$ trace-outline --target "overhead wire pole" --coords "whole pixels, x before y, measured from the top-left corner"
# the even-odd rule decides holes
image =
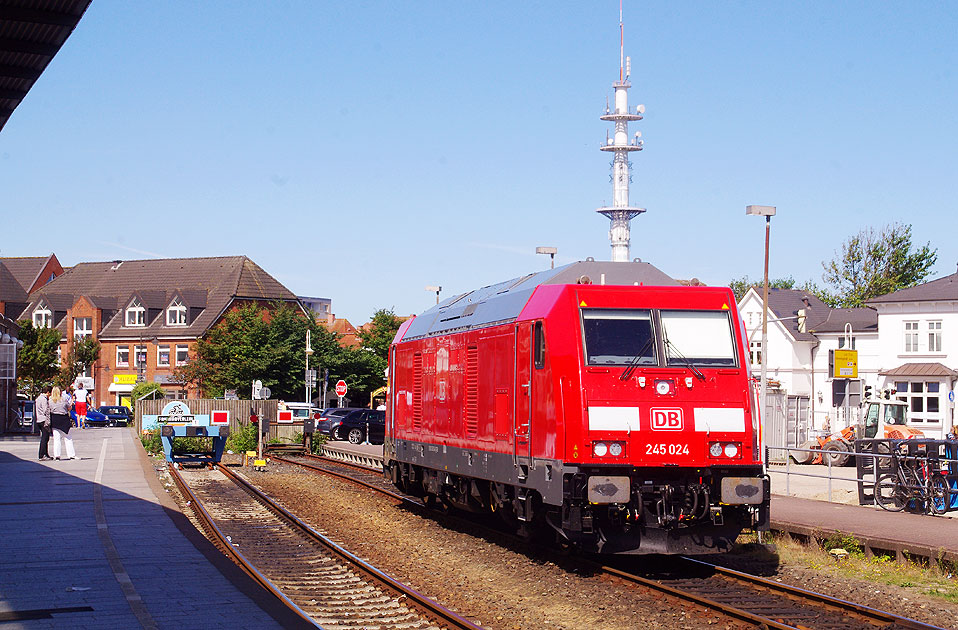
[[[763,314],[762,329],[761,364],[760,405],[760,416],[761,422],[759,426],[760,436],[761,457],[764,465],[768,463],[765,428],[767,423],[767,364],[768,344],[767,335],[768,313],[769,275],[768,273],[770,236],[770,218],[776,214],[776,207],[772,206],[748,205],[746,209],[746,215],[764,216],[766,221],[764,262]]]

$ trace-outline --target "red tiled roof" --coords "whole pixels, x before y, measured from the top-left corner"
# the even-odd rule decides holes
[[[892,369],[879,372],[880,376],[905,376],[928,377],[954,377],[958,376],[958,372],[954,371],[940,363],[907,363]]]

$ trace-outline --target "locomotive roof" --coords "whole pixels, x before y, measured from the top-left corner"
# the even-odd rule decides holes
[[[415,318],[403,336],[404,340],[447,334],[456,331],[507,323],[516,319],[522,311],[536,288],[541,285],[572,284],[600,284],[618,286],[644,285],[649,286],[676,286],[678,282],[649,263],[641,262],[622,263],[618,262],[581,261],[516,278],[451,297]]]

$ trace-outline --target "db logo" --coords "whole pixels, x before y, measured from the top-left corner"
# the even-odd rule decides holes
[[[667,409],[657,409],[653,408],[651,411],[651,429],[662,431],[680,431],[684,429],[683,415],[682,410],[677,408]]]

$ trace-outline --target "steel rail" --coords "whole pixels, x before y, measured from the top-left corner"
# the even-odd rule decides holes
[[[257,500],[280,517],[290,522],[304,533],[367,577],[397,595],[412,601],[429,620],[465,630],[483,630],[476,625],[415,590],[394,579],[318,532],[239,475],[225,467],[219,467],[225,476],[235,482]]]
[[[174,466],[167,467],[175,483],[184,497],[188,498],[188,504],[200,523],[207,536],[216,547],[236,564],[267,591],[279,599],[299,617],[318,628],[320,627],[310,616],[291,600],[270,580],[260,572],[256,568],[245,556],[236,549],[226,535],[216,524],[213,518],[202,504],[197,496],[188,485]]]
[[[882,626],[892,626],[909,630],[947,630],[943,628],[819,593],[769,580],[688,557],[680,556],[682,560],[708,568],[725,577],[754,587],[763,588],[790,599],[813,604],[845,614],[850,614],[871,625]],[[805,626],[794,626],[669,585],[663,581],[648,578],[585,559],[580,560],[592,568],[631,583],[638,584],[675,597],[720,611],[727,615],[759,626],[777,630],[798,630]],[[423,508],[422,503],[354,477],[304,462],[283,458],[274,459],[333,476],[363,486],[390,497]],[[372,473],[379,473],[379,471],[334,459],[311,455],[310,458],[329,462],[337,466],[345,466]]]
[[[682,557],[685,561],[706,567],[715,572],[740,581],[746,582],[781,593],[805,600],[812,600],[829,607],[844,612],[852,612],[864,619],[886,624],[894,624],[898,627],[918,630],[939,629],[939,627],[923,623],[918,621],[824,594],[777,582],[689,557]]]

